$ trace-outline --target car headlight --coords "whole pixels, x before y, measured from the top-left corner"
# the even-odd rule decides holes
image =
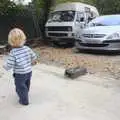
[[[116,39],[120,39],[120,33],[115,33],[111,35],[106,38],[110,40]]]

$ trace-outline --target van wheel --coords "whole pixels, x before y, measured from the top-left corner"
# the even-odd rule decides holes
[[[64,43],[54,41],[53,44],[54,47],[63,47],[65,44],[66,43],[62,44]]]
[[[58,47],[60,45],[56,42],[53,41],[48,44],[52,47]]]
[[[59,46],[61,44],[58,42],[54,42],[52,43],[56,46]]]
[[[75,53],[79,53],[80,51],[78,48],[74,47],[73,46],[72,51]]]
[[[65,48],[72,48],[74,45],[74,43],[68,43],[66,42],[62,43],[64,42],[59,42],[53,41],[51,44],[52,47],[56,47]]]

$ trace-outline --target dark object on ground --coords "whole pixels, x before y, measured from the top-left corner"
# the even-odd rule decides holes
[[[73,68],[69,68],[65,70],[65,76],[69,77],[70,78],[74,79],[82,75],[85,75],[87,73],[87,69],[83,67],[77,67]]]

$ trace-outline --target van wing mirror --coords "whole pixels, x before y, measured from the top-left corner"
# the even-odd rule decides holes
[[[88,17],[88,22],[92,20],[93,18],[92,17]]]

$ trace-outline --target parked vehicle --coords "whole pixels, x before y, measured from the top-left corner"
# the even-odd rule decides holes
[[[113,50],[117,51],[115,50],[120,50],[120,15],[104,15],[106,16],[101,16],[94,19],[90,22],[89,23],[85,29],[83,29],[83,31],[78,33],[77,37],[76,35],[76,40],[75,45],[77,49],[88,50],[105,50],[109,51]]]
[[[45,28],[47,39],[48,37],[50,41],[53,41],[59,43],[74,43],[75,37],[77,33],[78,32],[82,30],[90,20],[98,16],[99,16],[99,14],[97,10],[94,6],[89,5],[78,2],[71,2],[69,3],[65,3],[57,5],[53,11],[51,13],[47,22],[45,26],[46,30]]]

